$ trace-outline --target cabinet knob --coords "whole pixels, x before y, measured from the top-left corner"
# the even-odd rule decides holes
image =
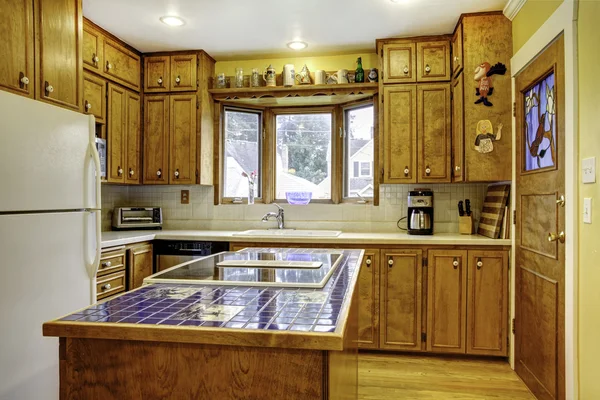
[[[394,262],[393,258],[390,257],[388,260],[388,264],[390,268],[393,266]]]
[[[372,262],[371,258],[367,258],[366,263],[367,267],[370,267],[372,263]]]
[[[110,290],[112,287],[110,283],[108,283],[102,286],[103,290]]]
[[[407,66],[406,65],[403,69],[404,74],[408,74],[409,72],[409,67]]]
[[[117,172],[118,172],[118,176],[122,176],[123,172],[123,170],[119,165]]]
[[[29,83],[29,78],[25,76],[23,76],[20,80],[20,82],[24,85],[28,85]]]
[[[455,171],[458,172],[461,170],[460,166],[455,166]]]
[[[174,175],[176,178],[180,178],[179,177],[180,174],[178,169],[176,169],[175,173],[174,171]]]
[[[162,172],[160,168],[156,173],[156,174],[159,178],[162,174]]]
[[[459,57],[458,56],[454,56],[454,61],[457,62],[459,61]]]
[[[112,67],[113,67],[111,63],[107,61],[106,68],[108,70],[112,69]]]
[[[456,269],[457,269],[459,265],[459,263],[458,259],[454,258],[454,260],[452,264],[455,270]]]
[[[431,173],[431,170],[429,166],[426,166],[425,172],[428,177]]]
[[[53,86],[49,84],[47,84],[45,88],[46,92],[48,93],[52,93],[54,90]]]
[[[129,170],[129,174],[131,177],[134,176],[135,173],[133,169],[130,168]]]
[[[426,64],[425,71],[426,73],[430,73],[431,72],[431,68],[429,64]]]
[[[163,81],[162,77],[159,77],[159,79],[157,81],[158,84],[162,86]]]
[[[409,166],[406,166],[403,172],[405,173],[403,174],[407,177],[408,176],[410,171],[408,167]]]
[[[112,265],[111,261],[106,261],[108,262],[105,262],[101,265],[104,265],[102,266],[108,268],[112,266]]]
[[[85,106],[86,111],[89,111],[92,107],[91,103],[89,103],[86,99]]]
[[[178,85],[181,81],[181,80],[180,76],[177,76],[175,80],[175,81]]]
[[[94,54],[92,60],[95,64],[99,62],[99,58],[98,56]]]
[[[483,264],[484,263],[480,260],[482,259],[478,259],[477,263],[476,264],[478,270],[482,268]]]

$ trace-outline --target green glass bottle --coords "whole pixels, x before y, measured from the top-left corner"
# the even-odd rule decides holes
[[[357,67],[355,74],[355,82],[358,83],[364,83],[364,71],[362,65],[362,59],[360,56],[357,61],[358,66]]]

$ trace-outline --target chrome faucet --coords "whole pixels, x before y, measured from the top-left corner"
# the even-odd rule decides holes
[[[284,209],[276,203],[272,203],[279,208],[277,213],[273,212],[269,212],[263,216],[262,221],[266,222],[273,218],[277,220],[278,225],[278,229],[284,229]]]

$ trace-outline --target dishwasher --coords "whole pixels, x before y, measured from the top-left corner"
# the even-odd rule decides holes
[[[229,251],[229,242],[195,241],[160,240],[154,241],[154,252],[155,256],[154,263],[154,272],[160,272],[179,264],[196,259],[225,251]]]

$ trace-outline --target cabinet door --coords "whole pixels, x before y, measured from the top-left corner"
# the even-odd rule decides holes
[[[141,101],[140,96],[132,92],[126,92],[125,119],[125,145],[126,169],[125,182],[132,184],[140,184],[140,153],[141,131],[140,121],[141,109]]]
[[[84,19],[83,30],[83,67],[88,70],[101,74],[102,73],[103,59],[103,35],[87,22]]]
[[[143,169],[144,176],[143,183],[148,184],[168,184],[169,170],[169,96],[163,95],[157,95],[153,96],[145,96],[144,117],[144,171]]]
[[[96,123],[104,124],[106,121],[106,88],[107,84],[104,80],[86,72],[83,73],[84,81],[83,87],[84,91],[84,111],[85,113],[94,115]]]
[[[38,99],[78,111],[82,108],[83,83],[82,74],[82,12],[80,0],[55,0],[51,1],[35,0],[36,31],[37,45],[36,49],[37,85],[36,95]]]
[[[177,55],[171,56],[171,81],[170,83],[171,91],[175,92],[180,91],[195,91],[197,88],[197,69],[198,63],[196,54],[190,55]]]
[[[399,44],[383,44],[383,83],[405,83],[416,82],[416,68],[415,45],[414,43],[403,43]]]
[[[144,244],[133,247],[128,250],[128,283],[127,285],[128,291],[142,286],[144,278],[152,275],[153,269],[153,246],[149,242],[148,244]]]
[[[450,170],[451,152],[450,88],[449,84],[436,84],[418,85],[418,124],[418,182],[451,182],[451,176]]]
[[[464,156],[464,99],[463,95],[464,89],[463,78],[464,74],[460,74],[453,82],[452,109],[452,170],[453,182],[463,182]]]
[[[432,352],[449,353],[465,353],[466,325],[467,251],[449,250],[434,250],[428,252],[429,265],[428,272],[427,339],[427,350]]]
[[[360,348],[378,348],[379,340],[379,251],[367,250],[365,252],[358,280],[359,301],[358,322],[358,344]]]
[[[403,85],[401,86],[391,86],[384,87],[383,106],[384,117],[383,148],[384,175],[382,183],[415,183],[417,174],[416,167],[417,129],[416,85]]]
[[[112,79],[119,83],[136,91],[140,91],[140,56],[109,39],[105,39],[103,47],[104,55],[104,73]]]
[[[456,29],[455,33],[452,40],[452,75],[455,76],[461,71],[463,66],[462,62],[463,56],[463,45],[462,24],[459,24]]]
[[[107,138],[108,169],[107,174],[107,182],[124,183],[125,181],[124,171],[125,167],[125,156],[126,136],[125,132],[126,120],[126,114],[127,90],[110,83],[108,85],[108,110],[107,117],[108,121]]]
[[[168,92],[170,89],[170,69],[171,65],[169,56],[149,56],[144,58],[144,66],[145,76],[144,91],[147,92]]]
[[[417,44],[417,82],[447,81],[451,79],[450,62],[450,42],[446,41],[437,41],[433,42],[422,42]]]
[[[420,351],[422,347],[422,250],[384,250],[382,253],[380,297],[380,349],[398,349],[416,351]]]
[[[170,96],[170,130],[169,152],[170,168],[169,183],[174,184],[194,184],[196,180],[196,156],[197,152],[196,145],[197,134],[196,130],[197,124],[197,99],[195,94],[193,95],[174,95]]]
[[[508,356],[507,348],[508,298],[508,253],[504,251],[468,251],[468,272],[467,325],[467,353],[472,354]]]
[[[0,31],[3,35],[0,44],[0,88],[15,93],[30,97],[34,96],[34,50],[33,5],[31,0],[0,0],[0,7],[2,13],[0,17]]]

